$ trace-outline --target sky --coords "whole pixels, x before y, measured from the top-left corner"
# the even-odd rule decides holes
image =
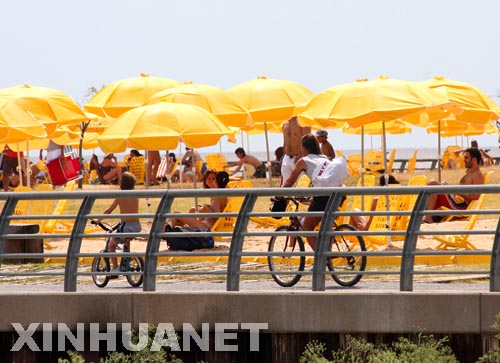
[[[500,51],[498,23],[500,4],[498,0],[471,1],[467,0],[353,0],[349,1],[331,0],[254,0],[250,1],[198,0],[135,0],[45,0],[18,0],[3,2],[0,17],[2,45],[0,88],[26,84],[55,88],[67,93],[81,105],[85,104],[90,86],[99,88],[120,79],[136,77],[141,73],[216,86],[227,89],[259,76],[296,81],[317,94],[327,88],[361,78],[373,79],[381,75],[396,79],[423,81],[438,76],[473,84],[500,104]],[[387,147],[435,147],[438,137],[415,128],[412,134],[388,136]],[[342,134],[339,130],[330,130],[329,139],[337,149],[357,149],[361,137]],[[476,138],[481,146],[494,146],[493,155],[499,155],[497,135],[484,135]],[[250,136],[250,150],[265,151],[265,137],[261,135]],[[269,136],[270,150],[282,145],[282,135],[274,134]],[[233,151],[237,146],[224,141],[213,150]],[[457,143],[455,138],[443,139],[444,145]]]

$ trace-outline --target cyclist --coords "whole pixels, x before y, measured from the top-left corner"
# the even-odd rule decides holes
[[[116,198],[111,204],[103,213],[108,214],[112,213],[118,205],[121,214],[131,214],[138,213],[139,205],[139,199],[134,197],[129,197],[125,198]],[[130,233],[140,232],[142,228],[139,219],[135,217],[125,217],[121,219],[120,226],[117,231],[118,233],[132,232]],[[121,177],[120,186],[120,190],[131,190],[135,189],[136,179],[135,175],[129,172],[124,172]],[[113,237],[110,241],[109,246],[109,252],[116,252],[116,246],[120,243],[125,245],[130,251],[130,238],[117,238]],[[119,269],[116,256],[115,258],[111,258],[112,268],[111,272],[118,273]]]
[[[303,171],[305,172],[311,180],[315,179],[314,173],[324,162],[329,160],[327,156],[321,154],[320,146],[315,136],[309,133],[310,134],[303,135],[301,139],[302,155],[304,155],[296,164],[287,180],[284,182],[283,187],[292,187]],[[330,196],[314,196],[310,205],[307,211],[324,211]],[[302,226],[305,231],[313,231],[321,221],[323,217],[314,217],[308,216],[304,218]],[[312,249],[315,249],[317,238],[316,236],[309,236],[307,239]],[[331,185],[322,185],[322,187],[337,187],[341,185],[338,182]]]

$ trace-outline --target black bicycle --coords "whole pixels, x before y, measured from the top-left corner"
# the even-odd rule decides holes
[[[350,274],[347,272],[360,272],[365,270],[367,260],[366,256],[354,255],[348,254],[351,252],[366,251],[366,247],[362,236],[356,235],[347,235],[339,234],[332,237],[329,243],[328,251],[345,252],[345,255],[333,256],[327,258],[327,267],[330,272],[333,279],[341,286],[353,286],[361,280],[362,274],[356,273]],[[306,259],[305,256],[285,256],[276,255],[268,257],[268,264],[273,278],[280,286],[287,287],[293,286],[301,280],[302,274],[284,273],[282,272],[304,271]],[[272,236],[269,242],[268,249],[269,252],[292,252],[296,251],[305,252],[305,247],[304,238],[299,236],[291,236],[287,234],[279,236]],[[300,217],[296,216],[289,216],[290,224],[278,227],[275,231],[302,231],[303,229]],[[335,225],[332,229],[337,232],[349,232],[358,230],[350,224]],[[298,211],[299,205],[299,201],[294,198],[285,198],[295,205],[295,211]],[[341,274],[334,273],[335,271],[342,272]]]
[[[119,259],[119,270],[124,273],[129,284],[134,287],[139,287],[143,282],[144,261],[142,257],[123,257],[117,256]],[[103,288],[107,285],[110,279],[118,278],[118,275],[111,275],[110,257],[97,256],[93,259],[91,271],[93,272],[92,277],[96,286]],[[113,226],[109,226],[101,222],[91,221],[91,223],[97,225],[107,232],[111,234],[117,231],[120,225],[120,223]],[[130,252],[126,244],[119,243],[116,249],[116,253],[125,252]],[[104,253],[109,252],[109,244],[112,238],[107,236],[105,248],[99,253]]]

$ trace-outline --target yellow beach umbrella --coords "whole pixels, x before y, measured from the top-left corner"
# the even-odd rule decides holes
[[[157,77],[152,77],[147,74],[142,73],[140,77],[130,78],[117,81],[109,85],[104,87],[91,98],[84,107],[85,110],[100,116],[106,116],[117,117],[131,109],[145,105],[147,101],[153,94],[166,89],[178,86],[179,82],[172,79]]]
[[[129,148],[134,148],[144,150],[174,150],[180,141],[184,142],[187,147],[197,148],[215,145],[223,135],[230,135],[233,131],[223,124],[213,115],[207,111],[197,106],[165,102],[144,106],[130,110],[119,117],[98,137],[98,143],[101,149],[106,152],[122,152]]]
[[[147,104],[154,104],[160,102],[166,102],[190,104],[198,106],[208,111],[214,115],[227,126],[242,127],[249,127],[253,126],[252,120],[247,110],[239,104],[237,100],[227,94],[224,90],[217,87],[201,84],[194,84],[191,82],[187,82],[179,86],[161,91],[150,97]]]
[[[494,101],[478,88],[468,83],[457,81],[447,79],[443,77],[435,77],[432,79],[421,83],[434,90],[441,92],[450,101],[456,102],[462,105],[463,112],[454,115],[454,119],[465,122],[483,124],[500,118],[499,107]]]
[[[265,77],[258,77],[257,79],[251,80],[230,88],[227,93],[235,99],[246,109],[250,112],[254,123],[262,123],[283,122],[298,114],[314,95],[311,91],[302,85],[293,81],[285,80],[269,79]]]
[[[251,115],[255,127],[263,126],[266,139],[266,145],[268,168],[270,168],[270,155],[267,131],[269,124],[274,123],[278,124],[280,128],[283,123],[302,111],[305,106],[314,95],[311,91],[304,86],[294,81],[286,80],[269,79],[263,76],[256,79],[245,82],[231,88],[226,92],[231,96],[237,100]],[[269,181],[272,186],[271,173],[269,169]],[[253,127],[248,127],[243,130],[249,130]]]
[[[402,80],[390,79],[386,77],[380,77],[374,80],[361,79],[355,82],[337,86],[324,90],[314,97],[299,116],[299,118],[309,120],[309,124],[313,126],[316,124],[320,127],[337,127],[346,121],[351,127],[359,127],[375,122],[384,122],[402,119],[416,125],[421,125],[422,120],[419,115],[425,112],[431,115],[429,119],[438,119],[446,116],[449,111],[459,111],[459,105],[450,101],[443,95],[419,83]]]
[[[42,138],[47,136],[46,130],[43,124],[39,121],[30,113],[20,106],[12,101],[0,99],[0,142],[5,143],[14,143],[23,142],[27,140],[38,138]]]
[[[46,131],[49,136],[56,131],[57,126],[75,125],[89,120],[77,103],[68,95],[56,89],[44,87],[25,85],[15,87],[0,89],[0,99],[6,99],[14,102],[36,117],[46,127]]]

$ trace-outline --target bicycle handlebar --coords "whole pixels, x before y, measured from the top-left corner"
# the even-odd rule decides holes
[[[117,226],[112,227],[101,222],[96,220],[91,220],[90,222],[91,224],[99,226],[102,229],[107,232],[112,232],[117,229],[119,224],[115,225]]]

